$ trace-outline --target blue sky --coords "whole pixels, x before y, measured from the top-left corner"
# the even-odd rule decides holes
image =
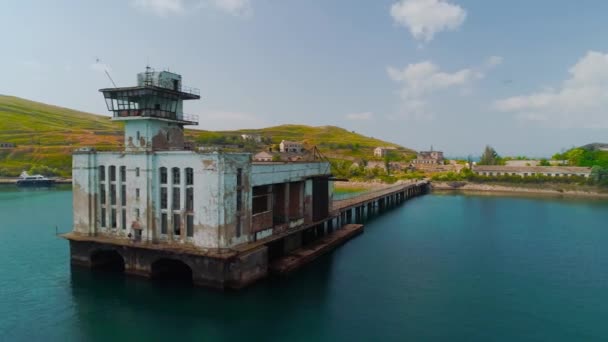
[[[96,91],[111,84],[101,70],[106,66],[119,87],[135,84],[135,74],[149,64],[158,70],[168,69],[183,74],[184,83],[200,88],[203,100],[186,104],[186,112],[199,115],[202,129],[254,128],[287,123],[339,126],[417,149],[434,147],[452,155],[480,154],[486,143],[494,146],[501,155],[549,155],[564,148],[596,141],[608,143],[608,20],[608,1],[591,1],[380,0],[172,0],[41,1],[23,0],[3,4],[0,13],[0,33],[3,45],[0,61],[4,67],[0,93],[107,115],[101,94]]]

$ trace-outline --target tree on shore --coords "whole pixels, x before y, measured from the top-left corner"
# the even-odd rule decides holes
[[[492,147],[488,145],[487,144],[479,162],[477,163],[480,165],[499,165],[502,163],[502,159]]]

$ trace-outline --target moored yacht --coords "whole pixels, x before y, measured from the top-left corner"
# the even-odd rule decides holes
[[[23,171],[20,176],[16,183],[20,187],[46,187],[54,185],[54,180],[48,178],[41,175],[30,175],[25,171]]]

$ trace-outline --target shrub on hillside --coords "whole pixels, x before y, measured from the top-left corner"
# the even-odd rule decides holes
[[[38,174],[46,176],[57,176],[61,174],[59,170],[55,168],[51,168],[45,165],[34,165],[29,169],[28,173],[33,175],[34,174]]]

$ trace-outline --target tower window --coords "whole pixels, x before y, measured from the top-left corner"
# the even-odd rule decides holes
[[[123,182],[127,181],[126,180],[126,166],[121,166],[120,169],[120,180]]]
[[[136,138],[139,142],[140,138],[140,131],[137,131],[136,134]]]
[[[180,184],[180,169],[176,167],[175,166],[172,170],[173,182],[173,184]]]
[[[106,210],[105,208],[101,208],[101,212],[100,216],[101,222],[101,227],[106,227]]]
[[[121,217],[121,227],[123,230],[126,229],[127,224],[125,223],[127,222],[126,215],[126,209],[123,208],[122,210]]]
[[[138,166],[136,169],[136,177],[139,177],[140,175],[140,169]]]
[[[167,209],[167,189],[168,188],[164,187],[162,188],[161,189],[161,200],[160,198],[161,205],[161,209]]]
[[[116,205],[116,186],[115,184],[111,184],[110,187],[110,204],[112,205]]]
[[[168,218],[166,213],[162,213],[164,214],[161,214],[161,234],[167,234],[168,226],[167,218],[168,220]]]
[[[121,204],[122,206],[126,206],[126,186],[127,185],[123,184],[121,186]]]
[[[112,208],[111,211],[111,228],[116,228],[117,226],[117,214],[116,209]]]
[[[194,182],[193,175],[193,168],[186,168],[186,185],[193,185],[193,180]]]
[[[105,184],[101,184],[100,187],[100,204],[104,205],[105,203],[106,205],[106,195]]]
[[[186,190],[186,209],[188,212],[192,212],[193,210],[193,206],[194,194],[193,189],[192,187],[188,187]]]
[[[180,188],[176,187],[174,187],[173,190],[173,198],[172,209],[175,210],[180,210],[181,206],[180,205]]]
[[[181,233],[181,219],[179,214],[174,214],[173,217],[173,223],[174,235],[178,235],[178,237]]]
[[[186,232],[188,237],[192,237],[193,235],[193,215],[187,215],[186,226]]]
[[[99,166],[99,178],[101,182],[105,181],[105,166]]]
[[[160,170],[160,183],[163,184],[167,184],[167,168],[165,167],[161,167]]]
[[[112,167],[111,165],[109,169],[110,175],[110,181],[116,181],[116,167],[112,165]]]

